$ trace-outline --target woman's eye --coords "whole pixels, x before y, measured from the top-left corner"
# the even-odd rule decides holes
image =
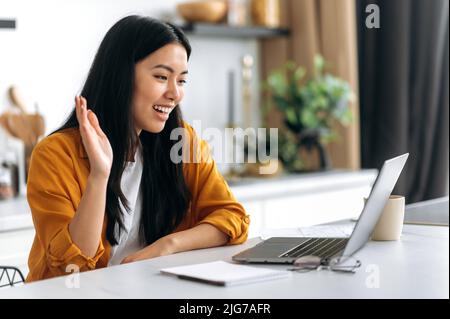
[[[161,80],[165,80],[163,81],[167,80],[167,77],[165,76],[156,75],[155,78]]]
[[[187,83],[187,81],[185,80],[180,80],[179,83],[181,85],[183,85]]]

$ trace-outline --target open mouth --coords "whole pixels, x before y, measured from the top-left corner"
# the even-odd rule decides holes
[[[167,107],[158,105],[154,105],[153,108],[156,112],[164,114],[170,114],[173,109],[173,107]]]

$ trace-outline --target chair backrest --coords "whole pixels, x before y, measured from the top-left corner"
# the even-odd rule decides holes
[[[18,268],[11,266],[0,266],[0,288],[6,287],[7,286],[11,286],[11,287],[21,283],[24,283],[25,281],[24,277],[22,273]]]

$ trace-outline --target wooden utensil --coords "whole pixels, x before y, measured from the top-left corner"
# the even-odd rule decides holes
[[[22,114],[6,113],[1,116],[5,119],[2,122],[8,133],[17,138],[22,140],[26,145],[31,145],[31,136],[30,129],[25,120]]]
[[[20,139],[24,142],[26,146],[35,146],[40,136],[44,134],[45,129],[45,125],[44,120],[41,115],[37,114],[22,114],[6,113],[0,116],[0,123],[6,130],[9,134],[15,137]]]
[[[39,137],[43,135],[45,130],[45,125],[43,117],[36,112],[36,114],[29,114],[26,112],[26,108],[24,100],[19,90],[16,86],[13,85],[9,87],[8,92],[9,98],[12,104],[20,110],[20,114],[9,112],[2,115],[1,125],[7,130],[9,134],[24,141],[25,145],[29,147],[34,147],[38,141]]]
[[[44,118],[39,114],[37,113],[33,115],[32,116],[30,120],[31,120],[31,124],[33,135],[33,139],[34,143],[37,143],[38,139],[45,133],[45,123]]]
[[[24,100],[17,87],[13,85],[8,90],[8,95],[12,104],[21,110],[22,113],[26,113],[26,108]]]

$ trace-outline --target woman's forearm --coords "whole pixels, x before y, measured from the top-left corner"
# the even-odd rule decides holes
[[[166,236],[170,243],[172,253],[180,252],[197,249],[213,247],[220,246],[225,244],[229,241],[229,236],[225,234],[215,227],[209,224],[204,223],[190,229],[183,231],[171,234]]]
[[[99,246],[103,225],[106,202],[106,191],[108,179],[103,177],[95,177],[91,175],[88,178],[86,188],[74,217],[69,226],[69,230],[73,243],[79,247],[83,254],[89,257],[95,256]]]
[[[215,227],[209,224],[201,224],[190,229],[165,236],[141,250],[130,255],[123,259],[122,263],[126,263],[157,257],[190,250],[220,246],[225,244],[229,241],[229,236],[225,234]]]

